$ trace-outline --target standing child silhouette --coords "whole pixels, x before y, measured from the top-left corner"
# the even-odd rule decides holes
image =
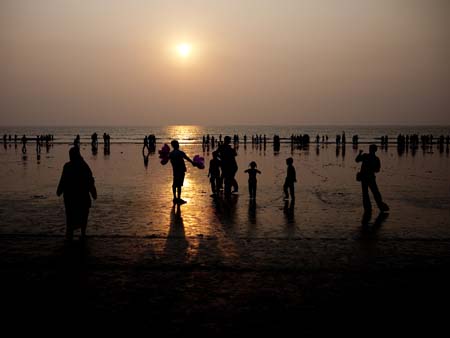
[[[256,176],[262,172],[257,169],[256,170],[257,164],[253,161],[249,164],[250,168],[246,170],[245,169],[245,173],[248,173],[249,177],[248,181],[248,185],[250,197],[250,199],[254,199],[256,198],[257,180]]]
[[[294,166],[293,165],[293,159],[294,158],[290,157],[286,159],[287,169],[287,174],[283,188],[285,196],[285,200],[289,200],[289,192],[292,200],[296,199],[295,198],[294,189],[294,183],[297,182],[296,177],[296,171]]]
[[[210,161],[208,177],[210,178],[210,181],[212,193],[212,197],[214,197],[218,195],[220,190],[221,184],[220,162],[219,158],[218,157],[218,153],[215,151],[212,153],[213,157]]]

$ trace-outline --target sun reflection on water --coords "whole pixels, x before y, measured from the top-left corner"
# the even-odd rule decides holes
[[[202,133],[202,129],[200,126],[192,125],[172,125],[174,126],[169,126],[166,128],[166,132],[172,139],[176,139],[177,140],[181,143],[192,143],[200,137]]]

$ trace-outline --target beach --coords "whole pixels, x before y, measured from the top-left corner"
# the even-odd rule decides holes
[[[242,333],[286,333],[293,329],[300,333],[342,332],[378,322],[373,329],[382,331],[392,327],[397,330],[415,332],[415,326],[403,327],[405,317],[424,329],[444,313],[437,310],[449,300],[450,229],[449,162],[448,152],[434,148],[399,154],[395,145],[378,151],[383,168],[377,179],[381,194],[392,210],[387,214],[379,214],[375,209],[369,220],[363,220],[360,184],[354,179],[359,166],[354,160],[360,148],[368,152],[367,145],[339,147],[319,144],[300,149],[284,143],[278,152],[270,145],[238,145],[239,193],[229,198],[212,199],[207,171],[211,152],[198,145],[183,144],[181,148],[191,157],[197,154],[206,157],[206,169],[202,170],[189,165],[182,196],[188,202],[178,208],[172,204],[170,165],[160,165],[157,153],[149,155],[149,166],[144,166],[141,144],[113,144],[110,154],[105,155],[100,147],[97,154],[91,154],[90,144],[82,144],[81,153],[93,171],[99,196],[91,208],[86,242],[64,243],[64,209],[62,199],[57,197],[55,191],[70,145],[54,144],[38,161],[31,146],[26,158],[13,146],[1,151],[1,191],[0,268],[2,272],[2,296],[11,316],[58,318],[59,325],[71,321],[81,311],[91,326],[112,328],[131,325],[170,335],[192,332],[202,335],[228,335]],[[286,173],[285,159],[292,155],[297,172],[296,201],[283,201],[282,187]],[[246,169],[252,160],[257,162],[259,171],[256,204],[248,198]]]

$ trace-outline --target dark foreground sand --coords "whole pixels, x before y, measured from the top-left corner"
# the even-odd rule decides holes
[[[353,239],[255,239],[235,238],[232,242],[222,243],[215,237],[90,237],[84,245],[77,241],[71,246],[64,245],[62,236],[0,235],[0,291],[3,328],[28,329],[47,332],[61,327],[87,329],[87,323],[101,330],[121,328],[129,331],[144,328],[149,336],[183,335],[206,336],[234,336],[238,334],[272,334],[282,336],[316,335],[324,332],[356,335],[424,332],[428,336],[445,328],[450,306],[450,239],[376,239],[373,230],[361,231],[361,237]],[[235,253],[225,257],[218,253],[218,245],[222,250]],[[196,246],[196,256],[190,257],[189,246]]]

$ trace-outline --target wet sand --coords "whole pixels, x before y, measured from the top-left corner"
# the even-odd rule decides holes
[[[450,294],[448,290],[450,265],[449,158],[437,152],[398,156],[394,147],[379,153],[383,168],[378,180],[381,192],[392,209],[387,217],[379,217],[375,212],[365,227],[361,223],[360,187],[353,179],[357,168],[354,150],[347,146],[345,157],[333,147],[292,151],[286,146],[276,155],[271,148],[239,150],[241,193],[230,201],[210,199],[206,171],[189,168],[184,196],[189,202],[178,211],[172,208],[170,186],[170,168],[161,166],[154,155],[150,157],[150,166],[145,169],[138,147],[131,145],[113,145],[111,155],[89,155],[87,146],[83,152],[96,177],[99,199],[92,207],[86,243],[63,244],[64,216],[61,200],[53,196],[68,147],[56,146],[37,163],[31,152],[27,160],[12,152],[2,152],[0,256],[2,306],[8,310],[3,322],[51,322],[51,328],[74,324],[82,312],[87,323],[99,328],[145,328],[150,333],[179,335],[188,331],[197,335],[282,334],[294,329],[296,334],[385,332],[390,331],[414,333],[421,329],[429,334],[442,327]],[[284,204],[280,190],[285,172],[284,158],[293,156],[300,181],[295,205]],[[256,207],[249,203],[243,171],[252,159],[263,173],[259,179]],[[185,147],[190,156],[202,152],[200,147]]]

